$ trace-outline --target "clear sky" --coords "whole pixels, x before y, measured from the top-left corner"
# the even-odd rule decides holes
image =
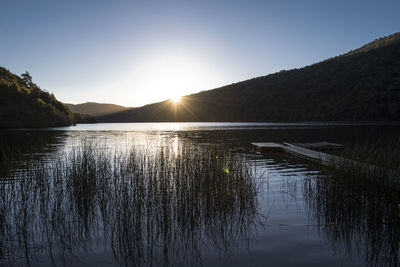
[[[68,0],[34,1],[2,0],[0,4],[0,65],[17,74],[29,71],[35,83],[53,93],[62,102],[79,103],[90,101],[119,104],[127,106],[138,106],[176,96],[197,92],[286,69],[298,68],[348,51],[375,39],[400,31],[400,1],[342,1],[306,0],[284,1],[204,1],[124,1],[112,0],[100,1]]]

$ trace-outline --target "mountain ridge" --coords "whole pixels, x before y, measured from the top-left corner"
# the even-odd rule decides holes
[[[76,104],[64,103],[72,112],[80,114],[85,114],[97,117],[129,109],[129,107],[127,107],[119,105],[107,103],[88,102],[84,102],[86,103]]]
[[[282,71],[264,76],[254,78],[213,89],[181,97],[181,103],[175,104],[168,100],[122,111],[97,118],[101,122],[189,121],[298,121],[335,120],[353,121],[358,120],[400,120],[400,33],[396,33],[373,41],[349,52],[302,68]]]
[[[370,51],[370,50],[382,47],[396,43],[400,43],[400,32],[398,32],[392,34],[385,37],[379,38],[362,46],[359,48],[350,51],[344,54],[343,55],[343,56],[347,56]]]

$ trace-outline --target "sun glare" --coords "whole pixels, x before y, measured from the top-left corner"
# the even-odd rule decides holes
[[[137,106],[168,100],[172,103],[182,103],[183,99],[180,96],[188,95],[208,88],[212,88],[211,82],[221,78],[215,75],[215,71],[211,71],[205,56],[199,57],[201,52],[182,49],[166,47],[155,47],[153,52],[148,55],[138,59],[131,72],[127,81],[130,88],[135,88],[132,92],[132,98],[137,102]],[[203,79],[199,77],[208,77]]]
[[[180,102],[181,98],[180,96],[174,96],[170,98],[171,101],[175,103],[176,103]]]

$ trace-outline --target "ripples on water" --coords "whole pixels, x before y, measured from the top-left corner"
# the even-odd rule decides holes
[[[279,153],[260,154],[249,145],[249,141],[275,141],[280,138],[313,138],[319,134],[325,139],[330,139],[332,128],[309,134],[312,129],[297,129],[286,136],[260,129],[227,130],[233,125],[218,125],[221,130],[181,131],[171,124],[169,130],[165,130],[165,125],[155,130],[153,126],[134,131],[128,127],[124,130],[102,129],[106,125],[95,125],[81,131],[57,131],[23,132],[2,135],[2,153],[0,195],[0,262],[5,265],[56,265],[141,266],[145,265],[196,266],[241,266],[245,265],[302,266],[396,266],[398,262],[399,227],[397,191],[383,192],[366,187],[361,187],[345,178],[329,173],[298,159]]]

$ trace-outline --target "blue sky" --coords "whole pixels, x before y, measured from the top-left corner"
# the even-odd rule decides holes
[[[5,0],[0,3],[0,65],[17,74],[28,70],[40,87],[54,93],[58,99],[64,102],[79,103],[90,101],[136,106],[167,99],[174,96],[192,93],[275,72],[284,69],[298,68],[348,51],[375,39],[400,31],[400,1],[203,1],[33,1]]]

